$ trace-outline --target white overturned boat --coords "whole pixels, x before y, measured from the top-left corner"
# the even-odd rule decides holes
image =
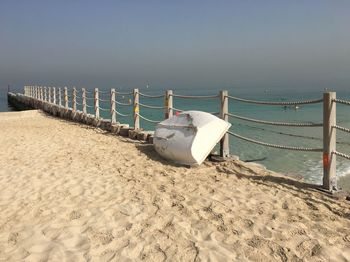
[[[177,163],[193,166],[201,164],[224,135],[231,125],[231,124],[209,113],[198,111],[186,111],[161,122],[156,127],[153,142],[156,150],[161,156]]]

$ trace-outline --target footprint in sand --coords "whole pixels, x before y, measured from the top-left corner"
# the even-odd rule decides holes
[[[16,245],[18,240],[19,235],[16,231],[16,233],[10,233],[8,239],[8,243],[12,245]]]
[[[81,217],[81,213],[78,211],[73,210],[69,215],[69,219],[71,220],[75,220],[80,218]]]

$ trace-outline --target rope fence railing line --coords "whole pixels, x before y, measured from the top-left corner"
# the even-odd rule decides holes
[[[167,107],[162,106],[158,106],[148,105],[140,103],[138,103],[138,105],[145,108],[154,109],[164,109]]]
[[[82,104],[78,102],[76,102],[76,106],[77,105],[81,106]]]
[[[310,122],[298,123],[278,122],[268,121],[250,118],[228,113],[227,115],[233,118],[234,118],[246,121],[262,124],[272,125],[281,126],[300,127],[322,127],[323,125],[323,123],[314,123]]]
[[[129,117],[132,115],[130,114],[124,114],[116,110],[113,110],[113,112],[114,112],[118,115],[124,117]]]
[[[132,103],[125,103],[117,101],[113,101],[118,105],[123,106],[132,106]]]
[[[342,131],[345,132],[350,133],[350,129],[348,128],[343,127],[335,125],[336,126],[332,126],[332,127]]]
[[[341,99],[335,99],[331,100],[334,101],[334,102],[346,105],[350,105],[350,101],[345,100]]]
[[[320,103],[324,100],[322,99],[309,100],[299,101],[289,101],[284,102],[270,101],[262,101],[246,99],[241,98],[228,95],[227,97],[230,99],[242,102],[249,103],[265,105],[280,105],[284,106],[289,105],[300,105],[311,104]]]
[[[110,91],[103,91],[99,90],[99,92],[98,90],[99,94],[110,94]]]
[[[86,100],[94,100],[96,98],[92,97],[85,97]]]
[[[331,153],[344,158],[350,160],[350,155],[345,154],[337,151],[334,151]]]
[[[274,148],[289,150],[298,151],[320,152],[324,151],[323,150],[322,148],[313,148],[297,147],[281,145],[273,144],[259,141],[249,138],[245,137],[235,133],[228,131],[227,133],[237,138],[253,143],[260,145],[269,147]]]
[[[138,113],[136,115],[140,117],[142,119],[148,122],[152,123],[156,123],[157,124],[161,122],[161,121],[152,120],[147,118],[143,116]]]
[[[152,98],[162,98],[166,95],[163,94],[159,95],[152,95],[146,94],[139,92],[138,94],[143,97]]]
[[[219,95],[205,95],[201,96],[197,95],[184,95],[170,94],[170,96],[179,98],[188,99],[212,99],[219,98]]]
[[[133,95],[133,92],[120,92],[116,91],[115,93],[118,95]]]
[[[99,101],[104,102],[110,102],[110,99],[103,99],[99,98]]]
[[[86,103],[86,107],[90,108],[94,108],[95,107],[87,104]]]
[[[101,107],[97,107],[102,111],[110,112],[110,109],[103,108]]]
[[[186,111],[186,110],[179,109],[174,107],[172,107],[169,109],[181,112]]]

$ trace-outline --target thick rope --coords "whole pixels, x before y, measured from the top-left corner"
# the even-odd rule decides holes
[[[321,152],[324,151],[320,148],[311,148],[295,147],[280,145],[272,144],[259,141],[245,137],[242,136],[235,133],[231,132],[228,131],[227,133],[233,136],[246,141],[251,142],[256,144],[274,148],[290,150],[299,151],[306,151],[317,152]]]
[[[86,100],[94,100],[96,98],[92,97],[86,97]]]
[[[335,102],[347,105],[350,105],[350,101],[348,101],[340,99],[334,99],[331,101],[335,101]]]
[[[116,104],[122,106],[130,106],[133,104],[129,103],[124,103],[117,101],[115,101]]]
[[[284,126],[299,127],[318,127],[323,126],[323,123],[310,123],[312,122],[306,123],[295,123],[281,122],[277,122],[267,121],[255,119],[244,117],[237,115],[229,113],[227,115],[234,118],[251,122],[263,124],[280,126]]]
[[[76,105],[80,105],[79,106],[83,104],[80,104],[82,103],[76,102]]]
[[[163,98],[164,96],[164,94],[160,95],[150,95],[139,92],[139,95],[144,97],[151,98]]]
[[[91,105],[86,104],[86,107],[90,108],[94,108],[94,106],[89,106]]]
[[[102,91],[98,90],[98,93],[101,94],[110,94],[110,91]]]
[[[149,119],[139,114],[137,114],[140,118],[146,121],[153,123],[158,123],[162,121],[157,121]]]
[[[105,111],[110,111],[110,109],[106,109],[101,107],[99,107],[100,110]]]
[[[128,117],[132,115],[130,114],[123,114],[117,111],[118,110],[113,110],[116,114],[123,117]]]
[[[99,101],[104,102],[110,102],[110,99],[103,99],[99,98]]]
[[[335,125],[336,126],[332,126],[332,127],[345,132],[350,133],[350,129],[348,128],[343,127]]]
[[[170,109],[181,112],[186,111],[184,110],[172,107]]]
[[[323,99],[312,100],[300,101],[281,102],[262,101],[258,101],[254,100],[244,99],[232,96],[226,96],[229,98],[237,101],[249,103],[265,105],[297,105],[310,104],[319,103],[323,101]]]
[[[182,95],[170,94],[170,96],[181,98],[188,99],[212,99],[217,98],[220,96],[218,95],[198,96]]]
[[[131,95],[134,93],[132,92],[120,92],[116,91],[115,93],[118,95]]]
[[[331,152],[336,155],[344,158],[350,160],[350,155],[349,155],[336,151]]]
[[[165,107],[159,106],[155,106],[147,105],[140,103],[138,103],[139,106],[152,109],[165,109]]]

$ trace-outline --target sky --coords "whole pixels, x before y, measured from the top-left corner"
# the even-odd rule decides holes
[[[139,88],[147,85],[169,89],[183,88],[194,89],[221,89],[235,87],[250,90],[277,89],[294,90],[322,90],[326,88],[337,90],[350,89],[350,1],[331,0],[327,1],[319,0],[274,0],[210,1],[178,0],[174,1],[132,0],[125,1],[55,0],[0,0],[0,87],[6,89],[8,84],[19,87],[27,84],[84,86],[89,88],[98,87],[114,87]]]

